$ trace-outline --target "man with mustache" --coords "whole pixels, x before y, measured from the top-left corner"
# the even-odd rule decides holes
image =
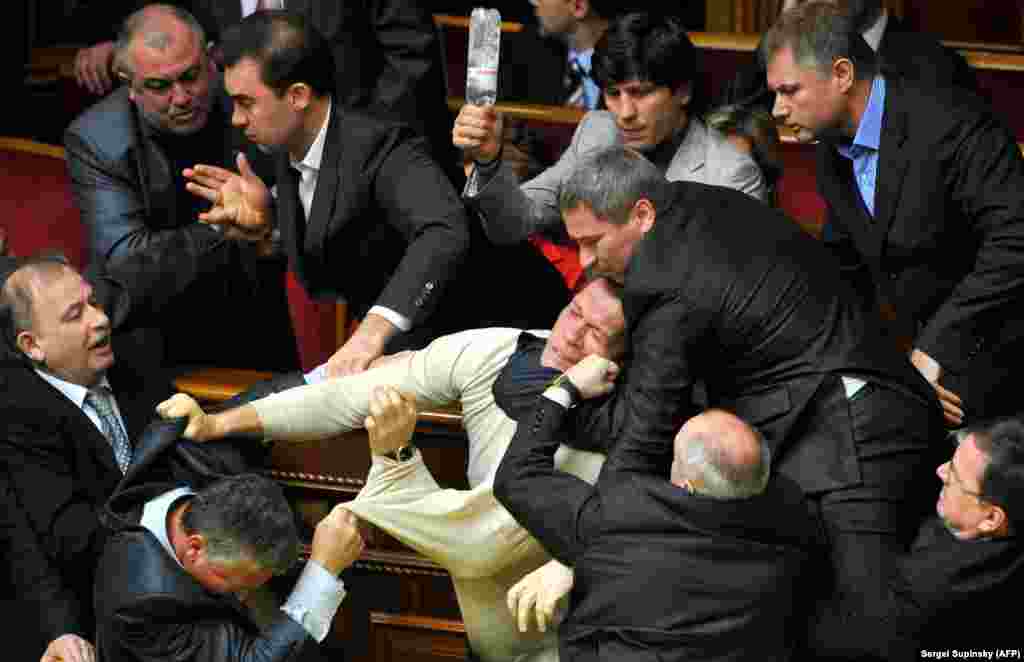
[[[197,364],[287,370],[299,365],[282,282],[286,262],[280,254],[272,255],[270,241],[256,247],[239,239],[237,230],[221,231],[196,221],[203,205],[186,190],[182,171],[198,162],[231,163],[245,139],[230,127],[231,101],[222,93],[220,76],[205,49],[206,36],[191,14],[174,6],[153,4],[130,15],[123,24],[116,48],[119,75],[125,84],[77,118],[66,131],[65,142],[72,187],[87,232],[90,261],[100,262],[140,252],[164,250],[164,246],[182,236],[197,255],[225,244],[234,256],[221,273],[198,282],[173,301],[166,328],[141,330],[135,339],[146,352],[122,353],[124,357],[154,369],[166,365]],[[245,329],[251,343],[238,342],[237,334],[211,333],[211,329]],[[264,164],[254,149],[250,161],[261,171]]]

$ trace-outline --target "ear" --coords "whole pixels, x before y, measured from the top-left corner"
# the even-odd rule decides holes
[[[991,504],[987,515],[978,525],[978,530],[987,537],[991,537],[1004,534],[1008,527],[1008,519],[1004,509],[1000,506]]]
[[[207,543],[203,534],[199,533],[186,534],[184,544],[184,558],[193,565],[205,559]]]
[[[310,104],[312,100],[312,91],[308,84],[300,82],[296,82],[289,86],[285,93],[286,99],[293,110],[300,111],[305,110]]]
[[[690,104],[692,97],[692,84],[688,82],[686,83],[682,83],[674,90],[674,95],[681,106],[686,107]]]
[[[37,363],[45,363],[45,352],[39,343],[35,334],[30,331],[22,331],[17,336],[15,342],[17,347],[21,351],[33,361]]]
[[[645,198],[641,198],[635,203],[631,213],[630,222],[635,222],[639,224],[641,231],[645,234],[653,227],[656,219],[656,210],[652,202]]]
[[[856,74],[855,65],[847,58],[839,58],[833,62],[832,69],[832,75],[840,93],[846,94],[853,86],[856,80]]]

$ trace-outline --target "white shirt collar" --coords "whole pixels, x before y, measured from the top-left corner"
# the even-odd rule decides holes
[[[882,38],[888,22],[888,11],[883,6],[883,10],[873,25],[863,32],[862,36],[872,49],[877,52]]]
[[[80,409],[84,409],[85,400],[88,394],[89,389],[81,385],[69,382],[42,370],[36,369],[37,374],[59,391]],[[110,386],[106,376],[103,376],[97,385],[109,388]]]
[[[194,490],[183,486],[166,492],[145,503],[140,521],[140,525],[149,530],[158,540],[162,546],[175,561],[182,565],[175,552],[169,538],[167,530],[167,515],[174,504],[180,499],[195,494]]]
[[[315,171],[319,171],[323,155],[326,138],[327,129],[331,115],[332,99],[329,95],[327,110],[323,123],[315,139],[302,160],[297,162],[289,154],[289,159],[291,166],[302,172],[310,170]]]

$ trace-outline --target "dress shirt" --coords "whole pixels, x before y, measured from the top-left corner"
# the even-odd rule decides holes
[[[330,96],[324,121],[315,139],[301,160],[297,161],[289,154],[289,160],[292,167],[300,173],[299,189],[299,196],[304,212],[307,223],[311,220],[311,211],[323,155],[333,100]],[[408,331],[412,326],[410,319],[386,307],[375,305],[368,312],[383,317],[401,331]]]
[[[576,67],[580,77],[581,98],[576,102],[571,96],[566,105],[578,105],[587,110],[593,110],[597,108],[601,92],[592,75],[592,59],[594,48],[578,51],[570,48],[567,56],[569,68]],[[577,92],[573,91],[574,98]]]
[[[851,145],[837,144],[837,149],[840,154],[853,161],[853,170],[858,190],[865,205],[871,216],[874,216],[876,182],[877,176],[878,155],[885,101],[886,86],[884,77],[876,75],[873,81],[869,98],[852,143]]]
[[[99,413],[91,406],[86,406],[85,400],[89,392],[88,388],[64,380],[49,373],[37,369],[36,373],[60,392],[81,410],[104,436],[106,436]],[[128,431],[116,401],[116,397],[111,389],[111,400],[115,415],[123,430]],[[96,384],[110,389],[109,382],[105,376]]]
[[[242,17],[245,18],[257,10],[260,0],[241,0],[241,9]],[[264,4],[267,9],[284,9],[284,0],[263,0]]]
[[[298,623],[318,642],[322,642],[329,631],[331,622],[346,593],[343,582],[314,561],[310,560],[306,564],[302,573],[287,600],[281,608],[291,619]],[[171,545],[166,530],[167,516],[172,507],[182,498],[194,494],[193,490],[182,487],[173,489],[147,502],[144,507],[140,524],[154,535],[172,558],[181,566],[180,562]]]

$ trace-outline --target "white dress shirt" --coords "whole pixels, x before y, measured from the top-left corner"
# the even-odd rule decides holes
[[[333,99],[329,97],[327,111],[324,121],[315,139],[301,161],[296,161],[290,154],[289,159],[291,166],[300,173],[299,196],[307,222],[310,218],[312,206],[317,184],[326,138],[327,129],[329,124]],[[397,312],[384,306],[374,305],[368,312],[383,317],[402,332],[407,331],[412,327],[411,320]]]
[[[89,393],[89,389],[80,385],[66,381],[49,373],[36,369],[36,373],[65,396],[87,416],[101,434],[105,435],[99,413],[91,406],[86,406],[85,400]],[[116,401],[116,397],[111,390],[111,400],[115,414],[121,427],[127,433],[128,428],[125,426],[123,418]],[[110,389],[109,382],[105,376],[99,381],[98,385]]]

